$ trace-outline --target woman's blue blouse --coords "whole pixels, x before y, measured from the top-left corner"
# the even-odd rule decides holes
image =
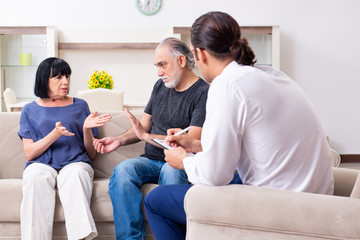
[[[18,134],[20,138],[31,139],[36,142],[42,139],[50,133],[55,127],[56,122],[61,122],[64,127],[70,132],[74,133],[74,136],[61,136],[42,154],[37,158],[27,162],[26,167],[34,162],[46,164],[59,171],[65,166],[70,163],[79,162],[91,163],[84,146],[83,135],[83,122],[90,113],[88,105],[84,100],[78,98],[74,98],[74,102],[68,106],[58,107],[45,107],[38,105],[35,100],[23,107],[20,119],[20,130]],[[98,131],[97,127],[92,129],[94,137],[98,136]]]

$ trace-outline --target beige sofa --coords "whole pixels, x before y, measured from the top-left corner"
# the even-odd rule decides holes
[[[360,199],[349,198],[358,174],[357,170],[334,168],[335,188],[335,196],[301,193],[249,186],[236,185],[219,187],[193,186],[186,196],[185,205],[188,221],[188,231],[187,236],[188,240],[235,239],[257,240],[266,239],[302,239],[360,239]],[[21,181],[25,160],[22,150],[22,144],[17,135],[20,113],[0,113],[0,131],[2,135],[0,142],[0,239],[20,239],[20,225]],[[119,148],[113,153],[97,156],[94,162],[95,175],[93,195],[91,208],[95,219],[99,234],[98,239],[115,239],[111,202],[107,192],[109,178],[115,166],[124,159],[137,156],[143,152],[144,142]],[[118,135],[130,128],[130,123],[123,112],[113,113],[113,119],[100,129],[100,137]],[[66,239],[63,211],[58,199],[55,212],[53,239]],[[142,187],[144,195],[154,188],[156,184],[147,184]],[[147,239],[154,239],[148,224],[146,224]],[[139,119],[142,112],[134,112]]]
[[[20,205],[22,197],[22,174],[26,162],[22,148],[22,144],[18,136],[20,112],[13,113],[0,113],[0,131],[1,135],[0,144],[0,240],[11,239],[11,240],[20,239]],[[109,179],[115,166],[120,162],[125,159],[138,156],[144,151],[144,143],[141,142],[136,144],[122,147],[111,153],[102,155],[99,154],[93,162],[95,172],[93,194],[91,207],[98,231],[99,235],[96,239],[111,240],[115,240],[115,234],[111,201],[107,192]],[[130,127],[130,123],[124,112],[112,113],[113,117],[111,121],[99,129],[99,137],[106,136],[113,136],[118,135],[125,131]],[[54,221],[53,239],[66,239],[63,210],[58,197],[57,199]],[[155,184],[147,184],[142,187],[144,195],[156,186]],[[154,238],[147,223],[146,224],[146,231],[147,235],[146,240]],[[142,112],[133,112],[139,119],[142,115]]]

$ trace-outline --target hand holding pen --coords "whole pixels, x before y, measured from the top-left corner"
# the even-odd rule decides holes
[[[168,129],[167,132],[168,136],[171,135],[172,135],[176,136],[181,135],[189,131],[191,127],[190,126],[182,130],[177,128],[172,129]]]
[[[185,128],[182,130],[174,134],[174,136],[178,136],[184,133],[185,133],[190,130],[191,127],[190,126],[186,128]],[[169,130],[171,130],[170,128],[168,131],[168,135],[172,135],[173,134],[169,134]],[[176,130],[176,128],[172,128],[175,130]]]
[[[188,152],[197,152],[202,151],[200,140],[198,140],[192,137],[188,134],[183,134],[189,131],[190,127],[188,127],[183,130],[177,129],[169,129],[167,132],[168,136],[165,139],[170,146],[175,147],[181,146],[183,148]],[[199,147],[200,144],[200,149]]]

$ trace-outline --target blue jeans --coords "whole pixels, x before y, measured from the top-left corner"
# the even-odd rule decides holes
[[[186,216],[184,208],[184,199],[187,192],[193,185],[169,185],[167,186],[160,186],[151,191],[145,198],[144,203],[146,215],[152,230],[157,240],[184,240],[186,236]],[[233,179],[229,184],[243,184],[238,174],[236,172]]]
[[[187,176],[185,171],[172,168],[164,161],[151,160],[145,157],[139,157],[131,159],[127,159],[116,166],[110,179],[109,186],[109,193],[113,207],[113,212],[116,235],[116,240],[125,239],[136,239],[140,240],[145,239],[145,224],[144,215],[141,209],[142,199],[142,193],[140,189],[141,186],[146,183],[158,183],[159,185],[172,184],[188,184]]]

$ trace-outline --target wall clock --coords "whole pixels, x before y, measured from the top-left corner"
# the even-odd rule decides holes
[[[158,12],[161,8],[162,4],[162,0],[136,0],[136,4],[139,11],[144,14],[147,15],[153,15]]]

